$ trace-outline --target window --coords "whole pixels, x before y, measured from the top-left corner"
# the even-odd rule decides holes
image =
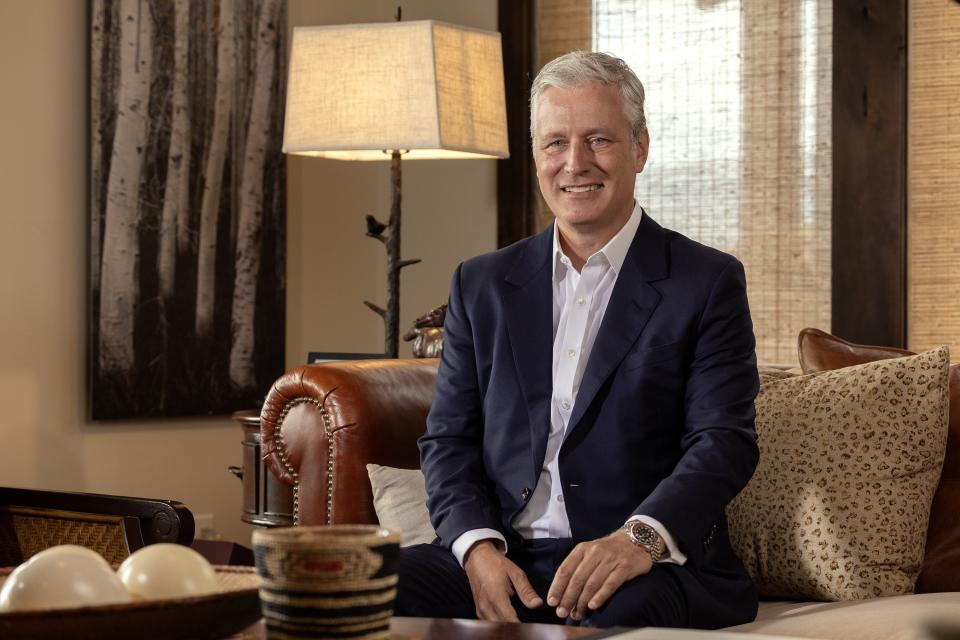
[[[637,199],[655,220],[696,240],[736,255],[745,264],[759,360],[765,363],[796,363],[796,334],[806,326],[829,329],[831,317],[831,77],[832,1],[826,0],[774,3],[752,0],[540,0],[540,63],[570,49],[583,48],[609,52],[626,60],[645,84],[651,147],[647,168],[637,179]],[[551,219],[541,217],[541,227]]]

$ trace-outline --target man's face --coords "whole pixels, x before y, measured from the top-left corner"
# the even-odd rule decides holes
[[[535,116],[536,134],[533,145],[539,185],[546,202],[556,216],[561,230],[569,232],[594,233],[614,233],[625,223],[633,209],[636,174],[643,170],[650,141],[645,130],[639,142],[633,143],[630,124],[624,112],[620,91],[616,85],[590,83],[579,87],[568,88],[550,87],[541,94],[538,110]]]

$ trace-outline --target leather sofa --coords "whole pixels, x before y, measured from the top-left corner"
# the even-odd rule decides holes
[[[261,415],[262,458],[272,473],[294,489],[294,524],[378,523],[366,464],[371,463],[390,467],[419,469],[419,452],[415,441],[424,431],[438,365],[438,359],[338,361],[296,368],[278,379],[266,399]],[[739,632],[826,639],[919,639],[931,637],[918,621],[954,619],[960,631],[960,571],[955,576],[930,583],[925,593],[869,600],[826,603],[792,602],[763,602],[756,622],[731,628]],[[888,350],[864,356],[849,343],[841,341],[827,345],[841,348],[830,363],[806,357],[811,371],[899,355]],[[951,440],[947,463],[956,466],[960,427],[960,403],[956,403],[951,414]],[[946,549],[942,543],[927,552],[938,554],[936,562],[948,562],[960,554],[960,540],[957,545]],[[960,493],[940,489],[935,500],[955,500],[949,513],[960,514]],[[954,400],[960,389],[960,374],[955,366],[951,372]],[[950,477],[955,477],[960,471],[951,466]],[[845,344],[853,349],[844,356]]]

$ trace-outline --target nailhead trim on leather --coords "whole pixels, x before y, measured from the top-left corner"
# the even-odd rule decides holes
[[[333,388],[320,400],[310,397],[301,397],[295,398],[285,403],[279,415],[275,432],[276,447],[282,464],[294,480],[293,493],[293,518],[294,526],[300,526],[300,501],[299,494],[300,482],[299,475],[289,461],[285,442],[283,438],[282,429],[285,418],[292,408],[301,404],[312,404],[320,413],[323,420],[328,444],[327,449],[327,479],[326,524],[332,524],[333,518],[335,470],[335,461],[333,435],[335,431],[355,425],[349,424],[334,428],[332,415],[324,406],[326,400],[337,388]]]
[[[335,479],[333,431],[332,417],[325,407],[321,406],[319,408],[324,424],[328,443],[327,450],[327,497],[326,520],[326,524],[332,524],[333,498],[334,479]]]
[[[294,480],[293,491],[293,522],[295,527],[300,525],[300,505],[299,490],[300,484],[299,475],[290,463],[282,429],[285,418],[294,407],[303,404],[311,404],[315,406],[323,418],[329,442],[332,432],[330,415],[321,402],[315,398],[305,397],[299,397],[286,402],[279,415],[275,432],[276,448],[284,468]],[[328,447],[327,480],[328,489],[327,504],[327,522],[329,525],[332,507],[333,495],[332,489],[333,471],[332,441]]]

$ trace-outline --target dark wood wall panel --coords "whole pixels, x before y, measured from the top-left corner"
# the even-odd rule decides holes
[[[498,247],[504,247],[535,232],[534,191],[535,175],[531,158],[531,144],[528,131],[529,115],[529,97],[535,59],[534,43],[535,33],[535,0],[498,0],[499,24],[503,45],[506,104],[510,158],[498,162],[497,176],[498,188]]]
[[[832,326],[832,333],[858,343],[904,346],[906,341],[906,235],[907,19],[906,0],[834,1],[833,83]]]

